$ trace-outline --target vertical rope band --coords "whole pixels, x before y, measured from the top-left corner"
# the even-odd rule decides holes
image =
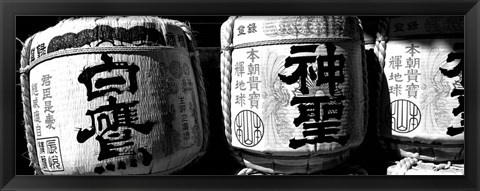
[[[226,22],[222,24],[221,37],[221,45],[222,47],[220,68],[221,72],[221,101],[222,111],[224,119],[225,131],[227,138],[228,143],[231,144],[232,137],[231,128],[231,112],[230,114],[231,108],[230,102],[231,96],[231,81],[232,59],[231,55],[233,50],[229,48],[233,41],[233,32],[234,22],[236,18],[235,16],[231,16]]]
[[[27,146],[30,163],[29,166],[33,168],[35,175],[41,175],[43,174],[40,168],[36,147],[35,137],[33,127],[32,113],[30,95],[30,85],[29,72],[20,74],[21,87],[22,95],[21,93],[23,108],[23,112],[25,133],[25,137],[27,141]],[[20,62],[21,62],[20,67],[23,68],[27,67],[29,64],[30,53],[30,49],[34,36],[30,37],[32,38],[27,39],[21,53],[21,57]]]
[[[232,65],[232,55],[233,47],[232,49],[233,39],[233,33],[234,23],[237,16],[230,16],[228,20],[223,23],[221,27],[221,56],[220,60],[221,84],[221,102],[223,121],[225,130],[224,130],[227,142],[229,144],[228,148],[230,149],[232,155],[240,164],[244,165],[243,157],[241,157],[241,154],[231,146],[232,144],[231,116],[231,83],[232,75],[231,77]]]
[[[387,37],[389,29],[389,25],[390,23],[389,17],[386,17],[379,20],[379,22],[378,29],[376,35],[375,46],[374,51],[377,56],[379,61],[382,68],[385,66],[386,52],[388,38]]]

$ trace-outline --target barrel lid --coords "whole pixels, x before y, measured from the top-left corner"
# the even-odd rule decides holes
[[[406,38],[411,39],[422,39],[445,38],[463,38],[464,32],[464,20],[463,16],[410,16],[406,17],[393,17],[390,19],[389,30],[389,38],[393,40]]]
[[[296,41],[317,42],[321,41],[325,42],[346,41],[360,38],[358,34],[356,24],[358,24],[357,18],[352,16],[241,16],[235,20],[233,28],[233,45],[237,46],[244,44],[272,41],[267,44],[281,44],[281,42],[285,41],[285,43],[300,43]]]
[[[29,63],[47,54],[63,50],[74,48],[113,47],[161,46],[172,47],[183,51],[187,51],[191,48],[188,42],[189,41],[183,29],[176,25],[177,21],[149,16],[109,16],[105,17],[89,17],[73,18],[62,20],[58,24],[38,33],[27,39],[27,46],[23,48],[28,50],[29,56]]]

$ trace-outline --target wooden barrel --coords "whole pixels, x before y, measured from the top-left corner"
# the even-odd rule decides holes
[[[207,106],[201,70],[194,40],[188,26],[178,21],[151,17],[89,17],[63,20],[56,25],[38,33],[27,39],[22,53],[21,64],[21,77],[26,136],[28,144],[29,156],[37,174],[54,175],[77,174],[86,175],[167,174],[180,170],[200,157],[205,153],[208,141]]]
[[[288,16],[248,17],[230,17],[221,27],[221,45],[223,49],[221,58],[222,104],[226,137],[234,156],[245,166],[265,173],[278,174],[309,174],[330,169],[344,163],[350,154],[350,149],[357,147],[363,141],[367,119],[368,92],[366,82],[366,70],[362,30],[356,17],[340,16]]]
[[[378,130],[380,140],[387,151],[391,151],[396,157],[412,157],[418,155],[421,160],[434,162],[457,161],[463,162],[464,156],[464,110],[463,49],[464,45],[463,32],[463,17],[447,17],[429,16],[427,17],[394,17],[389,19],[388,39],[384,60],[384,72],[385,76],[381,92],[382,99],[380,110],[380,125]]]

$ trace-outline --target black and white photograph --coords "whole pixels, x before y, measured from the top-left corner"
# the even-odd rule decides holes
[[[313,16],[20,16],[16,17],[16,44],[18,77],[17,98],[17,173],[24,175],[464,175],[464,30],[464,16]]]
[[[469,191],[479,190],[479,97],[480,0],[294,0],[203,0],[0,0],[0,191],[67,190],[127,191],[158,190],[213,190],[317,190],[324,191],[369,190],[422,191],[428,190]]]

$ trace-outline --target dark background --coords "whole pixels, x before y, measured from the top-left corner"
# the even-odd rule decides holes
[[[210,130],[211,134],[209,147],[205,156],[197,163],[189,166],[175,174],[190,175],[234,175],[243,167],[235,161],[228,150],[224,132],[223,118],[221,110],[220,99],[220,28],[221,24],[227,20],[229,16],[160,16],[160,17],[177,20],[190,24],[192,30],[195,36],[201,59],[201,66],[203,71],[209,107],[210,121]],[[16,66],[17,70],[16,85],[16,164],[16,175],[33,175],[33,168],[29,167],[28,153],[26,145],[25,133],[23,123],[23,110],[20,95],[21,93],[18,69],[20,66],[20,55],[23,46],[21,42],[36,33],[55,25],[60,21],[71,16],[16,16],[16,36],[20,41],[16,42]],[[366,141],[360,148],[352,152],[349,163],[359,165],[366,169],[369,175],[386,175],[386,167],[393,164],[389,158],[378,148],[378,144],[374,141]],[[378,16],[363,16],[359,17],[363,24],[364,31],[371,36],[375,34],[377,27],[378,20],[384,17]],[[375,132],[369,131],[365,140],[374,140]],[[372,39],[367,36],[366,43],[373,43]]]

